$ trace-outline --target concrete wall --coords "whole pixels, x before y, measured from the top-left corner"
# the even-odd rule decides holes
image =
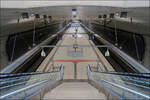
[[[0,70],[4,67],[2,66],[7,66],[8,64],[8,60],[6,52],[6,47],[5,49],[7,38],[8,37],[3,37],[5,38],[1,38],[0,41]]]
[[[8,56],[6,52],[6,43],[9,36],[9,35],[21,32],[27,31],[33,29],[33,22],[34,24],[33,20],[29,20],[31,21],[28,21],[20,23],[14,23],[1,26],[0,42],[0,70],[10,64],[11,62],[8,61]],[[36,28],[44,26],[44,23],[41,21],[36,21]],[[61,28],[60,26],[59,28]]]
[[[144,36],[146,46],[145,50],[144,59],[144,63],[143,61],[144,66],[146,66],[150,71],[150,37]]]
[[[2,8],[0,13],[0,29],[1,27],[0,34],[0,66],[4,66],[8,65],[7,55],[5,51],[5,44],[7,40],[8,36],[8,35],[24,31],[29,30],[33,28],[33,17],[30,17],[30,19],[22,19],[21,17],[21,13],[24,12],[29,12],[30,15],[35,12],[41,14],[41,15],[46,14],[47,14],[60,18],[66,18],[64,19],[70,18],[71,14],[72,8],[77,8],[77,12],[79,16],[79,18],[88,19],[86,20],[97,18],[99,14],[103,15],[104,14],[114,13],[116,12],[127,11],[128,13],[128,18],[127,20],[123,20],[121,19],[117,20],[117,28],[118,28],[136,33],[141,34],[144,36],[146,45],[145,51],[144,62],[144,66],[145,64],[148,68],[150,65],[149,61],[150,59],[150,48],[149,44],[150,40],[150,15],[150,7],[140,7],[126,8],[114,7],[94,6],[83,6],[80,5],[76,6],[64,6],[47,7],[29,8],[24,9],[18,8],[20,9],[12,8]],[[38,27],[43,26],[44,24],[41,19],[41,21],[38,21],[37,25],[35,26]],[[114,28],[114,21],[112,21],[112,22],[107,25]],[[133,19],[133,23],[130,23],[130,19],[128,19],[132,17]],[[20,23],[17,23],[17,18],[20,18]],[[127,3],[126,6],[128,6]],[[148,4],[147,2],[146,5]]]
[[[145,44],[145,51],[144,58],[143,62],[142,62],[144,66],[146,66],[149,70],[150,68],[150,61],[149,63],[150,59],[150,27],[149,29],[150,26],[143,25],[138,23],[134,23],[124,22],[118,21],[116,22],[117,24],[117,28],[120,29],[131,32],[139,34],[142,34],[144,38]],[[114,27],[114,22],[111,23],[106,26],[113,27]]]
[[[33,21],[28,21],[30,22],[21,23],[9,24],[1,27],[0,42],[0,68],[4,68],[3,67],[8,65],[9,64],[8,59],[8,57],[6,51],[6,42],[9,35],[12,34],[25,31],[32,29],[33,29]],[[40,26],[42,25],[37,25]]]

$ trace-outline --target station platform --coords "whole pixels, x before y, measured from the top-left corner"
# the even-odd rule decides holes
[[[64,82],[60,85],[51,91],[45,94],[43,98],[44,100],[51,99],[71,99],[69,98],[76,99],[101,99],[105,100],[106,98],[107,97],[103,94],[105,93],[99,93],[99,91],[87,82],[82,82],[84,80],[88,80],[88,65],[95,66],[96,66],[99,64],[103,65],[102,64],[99,58],[95,49],[96,48],[90,47],[90,46],[94,44],[91,39],[90,41],[89,38],[89,37],[85,30],[81,27],[78,27],[78,31],[76,33],[76,27],[69,27],[65,32],[63,36],[62,35],[62,40],[58,40],[60,41],[56,44],[60,46],[66,45],[70,46],[71,45],[89,45],[89,46],[88,48],[87,48],[82,47],[74,49],[76,48],[58,47],[54,48],[50,54],[48,54],[47,58],[43,62],[39,68],[38,71],[43,71],[41,70],[46,69],[46,71],[48,71],[52,69],[52,67],[57,67],[63,65],[64,67],[64,73],[63,80],[71,80],[68,82]],[[79,80],[79,82],[73,82],[73,80]],[[45,65],[47,66],[45,69],[43,65]],[[105,65],[107,63],[109,63],[105,61]],[[110,67],[113,69],[110,65],[109,67]]]
[[[43,99],[43,100],[47,100],[52,99],[50,100],[58,99],[62,99],[64,100],[69,99],[73,98],[71,99],[76,99],[80,100],[82,99],[87,100],[92,99],[96,99],[101,100],[99,99],[106,100],[106,98],[104,94],[103,93],[99,93],[99,91],[95,88],[86,82],[65,82],[63,83],[54,89],[50,92],[49,92],[46,94],[45,95]]]
[[[91,66],[97,66],[98,64],[102,65],[101,67],[107,66],[109,68],[106,68],[111,70],[109,71],[114,71],[114,69],[112,67],[101,53],[100,51],[95,48],[89,45],[93,45],[95,44],[91,41],[93,40],[89,40],[89,37],[85,30],[81,27],[78,27],[78,31],[76,33],[76,27],[69,27],[65,32],[63,36],[62,35],[62,40],[59,40],[58,44],[57,42],[58,47],[54,48],[43,62],[39,67],[37,70],[38,71],[43,71],[44,68],[46,70],[44,71],[49,71],[52,67],[56,67],[61,65],[61,63],[64,67],[64,79],[88,79],[87,74],[87,67],[90,63]],[[88,45],[89,47],[83,48],[85,47],[80,47],[75,50],[75,48],[61,47],[58,46],[62,46],[64,45],[68,46],[73,45]],[[101,61],[103,61],[103,65],[102,63]],[[76,38],[75,36],[76,34]]]
[[[44,60],[38,68],[36,72],[29,73],[7,74],[2,74],[1,84],[0,85],[5,87],[1,87],[0,90],[3,90],[2,95],[1,93],[0,99],[6,99],[25,100],[29,99],[30,100],[60,100],[58,99],[65,100],[70,100],[74,99],[83,100],[91,100],[95,99],[100,100],[118,100],[120,99],[127,100],[131,99],[148,100],[150,99],[149,94],[149,89],[150,91],[149,84],[149,74],[143,73],[126,73],[116,72],[111,65],[102,54],[95,45],[92,40],[89,39],[89,35],[86,32],[83,27],[69,27],[64,33],[56,45],[57,46],[46,46],[49,47],[53,47],[52,51],[46,56]]]

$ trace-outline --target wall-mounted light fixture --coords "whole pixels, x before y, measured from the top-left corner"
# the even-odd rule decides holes
[[[41,54],[42,57],[45,57],[46,55],[45,51],[42,49]]]
[[[107,50],[105,53],[105,56],[110,56],[110,53],[108,49]]]

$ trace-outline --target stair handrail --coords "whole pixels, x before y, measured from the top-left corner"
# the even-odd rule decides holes
[[[122,91],[123,89],[123,93],[128,93],[136,95],[141,97],[147,100],[149,100],[150,98],[150,96],[146,94],[138,92],[135,90],[124,86],[124,85],[125,84],[120,84],[114,81],[116,80],[112,78],[111,80],[111,78],[113,75],[117,75],[116,78],[121,79],[121,77],[125,77],[126,76],[134,78],[135,77],[139,77],[143,79],[144,77],[147,81],[149,78],[149,73],[144,73],[144,75],[147,75],[145,76],[140,76],[143,75],[143,72],[142,74],[132,73],[134,74],[130,73],[131,74],[127,75],[129,73],[125,73],[125,74],[121,72],[122,73],[114,72],[100,72],[98,71],[94,72],[96,71],[92,72],[89,64],[88,67],[88,79],[98,85],[98,88],[100,84],[101,86],[99,87],[104,87],[104,91],[105,89],[106,91],[111,93],[112,94],[114,93],[114,95],[115,93],[117,97],[121,99],[126,97],[121,96],[119,96],[117,95],[120,93],[116,94],[115,91],[116,90],[112,90],[112,89],[117,89],[116,88]],[[96,75],[94,79],[93,75],[95,75],[96,72]],[[110,92],[111,90],[114,92],[112,93]],[[101,77],[96,77],[99,75]],[[122,82],[123,83],[123,79]],[[111,87],[110,89],[109,87],[110,87]],[[108,87],[109,89],[108,91]],[[120,78],[119,77],[120,75]],[[110,77],[110,80],[109,78]]]
[[[31,80],[33,79],[31,78],[38,78],[34,80],[36,81],[32,83],[32,82],[28,85],[25,85],[24,84],[23,88],[20,88],[14,91],[11,91],[7,93],[2,94],[3,91],[1,91],[0,98],[0,100],[2,99],[6,99],[11,97],[12,96],[16,95],[20,93],[23,93],[24,96],[22,98],[26,98],[28,97],[29,99],[29,95],[25,95],[27,94],[25,93],[29,91],[34,93],[31,93],[35,95],[38,93],[42,90],[51,85],[54,84],[59,81],[63,79],[64,71],[64,67],[62,64],[59,72],[42,72],[44,73],[40,72],[25,73],[21,74],[20,73],[18,74],[10,74],[12,79],[16,77],[12,77],[12,75],[15,75],[17,77],[22,76],[20,77],[21,79],[23,75],[24,77],[27,76],[27,77],[30,76]],[[30,79],[28,80],[27,81],[26,84],[28,84],[28,82],[29,81],[30,83]],[[34,89],[38,90],[35,93]],[[43,78],[42,80],[39,76],[43,77]],[[19,98],[15,97],[18,99],[18,98],[21,99],[21,98],[17,97]],[[7,77],[4,78],[7,79]],[[10,78],[9,76],[8,80]],[[6,73],[5,75],[7,75]],[[49,76],[50,74],[50,78]]]

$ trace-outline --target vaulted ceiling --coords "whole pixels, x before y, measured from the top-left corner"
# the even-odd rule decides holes
[[[17,21],[18,17],[20,17],[22,12],[27,12],[31,15],[33,13],[37,13],[41,15],[45,14],[48,15],[52,16],[54,18],[64,18],[66,19],[71,18],[72,14],[72,9],[75,8],[77,9],[77,13],[79,18],[85,19],[89,18],[90,19],[97,17],[101,14],[108,14],[117,12],[126,11],[128,12],[128,16],[129,18],[132,17],[135,23],[138,23],[144,26],[149,27],[150,27],[150,23],[149,25],[150,19],[150,5],[149,0],[106,0],[107,1],[101,0],[91,0],[93,1],[87,0],[73,0],[75,1],[69,0],[37,0],[33,1],[25,0],[18,0],[14,1],[8,0],[1,0],[1,12],[0,16],[1,20],[1,26],[10,24],[18,22]],[[29,19],[32,20],[34,19]]]
[[[29,0],[11,0],[13,1],[9,0],[1,0],[1,7],[4,8],[26,8],[41,7],[58,6],[86,6],[84,5],[89,6],[103,6],[120,7],[149,7],[149,0],[31,0],[33,1]]]

